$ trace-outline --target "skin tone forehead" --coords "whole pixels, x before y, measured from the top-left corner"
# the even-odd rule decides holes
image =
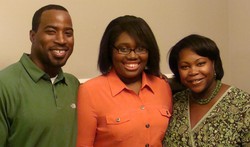
[[[115,45],[136,45],[135,39],[132,37],[126,32],[122,32],[118,37],[115,43]]]
[[[182,49],[184,50],[180,51],[179,56],[179,61],[177,62],[182,63],[186,63],[198,61],[204,59],[209,59],[206,57],[204,57],[197,54],[195,52],[188,48],[185,48],[187,49]]]
[[[40,25],[42,28],[51,27],[60,27],[73,30],[72,21],[70,16],[68,12],[61,10],[47,10],[42,13]]]

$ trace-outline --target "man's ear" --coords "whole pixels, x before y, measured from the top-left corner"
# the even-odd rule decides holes
[[[33,42],[34,41],[35,33],[36,32],[32,30],[31,29],[29,33],[30,41]]]

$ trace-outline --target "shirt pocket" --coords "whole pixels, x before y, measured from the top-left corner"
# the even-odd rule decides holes
[[[168,120],[171,116],[171,114],[169,110],[165,108],[160,108],[159,111],[161,115],[168,118]]]
[[[165,123],[161,125],[164,126],[160,131],[161,134],[160,137],[162,140],[164,138],[165,134],[166,131],[169,123],[170,117],[171,119],[171,114],[169,110],[166,108],[158,108],[158,110],[160,114],[162,117],[161,123],[162,122],[163,122]]]
[[[121,113],[119,114],[112,114],[106,115],[107,129],[108,132],[113,136],[115,140],[119,141],[123,141],[128,138],[132,136],[133,127],[131,123],[131,115],[126,113],[126,114]]]

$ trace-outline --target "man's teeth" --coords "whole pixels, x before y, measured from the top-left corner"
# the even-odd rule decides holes
[[[63,50],[54,50],[54,52],[58,53],[58,54],[66,52]]]

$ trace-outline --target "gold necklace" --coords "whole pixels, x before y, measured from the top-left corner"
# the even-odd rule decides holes
[[[211,95],[207,98],[202,98],[196,99],[192,97],[194,96],[191,97],[192,99],[193,100],[197,103],[203,105],[208,104],[218,93],[222,85],[221,81],[219,80],[217,80],[216,86]],[[191,91],[190,89],[189,89],[187,89],[188,98],[191,94],[192,96]]]

